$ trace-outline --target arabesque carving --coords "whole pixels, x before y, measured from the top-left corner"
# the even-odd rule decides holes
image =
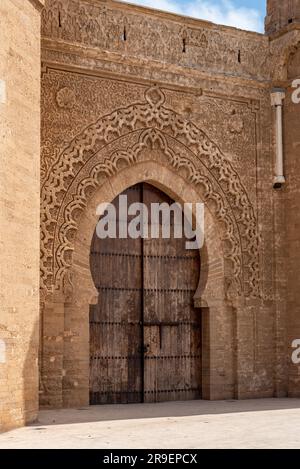
[[[232,266],[231,288],[239,295],[246,290],[250,295],[259,295],[258,235],[256,218],[253,207],[236,171],[217,146],[195,125],[165,106],[165,96],[158,87],[152,87],[145,92],[145,102],[132,104],[103,117],[83,130],[58,157],[47,173],[42,189],[42,252],[41,277],[42,289],[49,292],[62,289],[72,263],[72,253],[80,215],[85,208],[92,193],[109,177],[126,166],[137,164],[145,148],[149,148],[149,152],[157,144],[165,156],[168,165],[181,174],[188,181],[196,187],[204,202],[213,210],[222,230],[226,257]],[[117,142],[127,138],[129,143],[125,150],[119,150]],[[107,158],[103,156],[109,145],[113,145],[114,149]],[[130,145],[130,141],[135,132],[139,140]],[[180,148],[180,153],[174,150],[170,141]]]
[[[197,27],[188,24],[187,20],[182,22],[150,15],[146,16],[137,11],[129,10],[123,5],[121,10],[118,5],[111,2],[99,2],[76,0],[46,0],[46,6],[43,12],[42,21],[42,34],[44,38],[49,38],[108,51],[134,57],[138,57],[201,69],[202,67],[218,73],[224,71],[230,72],[237,75],[242,71],[247,77],[258,76],[267,78],[269,69],[269,44],[267,38],[254,34],[250,44],[243,31],[222,30],[218,27],[201,21]]]

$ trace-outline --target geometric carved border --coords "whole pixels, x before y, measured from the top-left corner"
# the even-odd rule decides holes
[[[213,210],[216,220],[220,223],[225,256],[230,273],[232,294],[257,296],[259,292],[259,258],[257,221],[253,207],[237,173],[218,147],[196,126],[165,106],[165,96],[159,88],[155,86],[145,91],[145,103],[137,103],[115,111],[109,115],[101,118],[79,134],[59,156],[47,173],[42,189],[41,228],[42,232],[41,251],[41,287],[45,294],[62,289],[72,263],[72,254],[79,218],[91,195],[107,178],[126,166],[137,164],[144,148],[151,148],[156,145],[161,149],[169,165],[188,180],[201,194],[201,198]],[[139,141],[124,151],[115,151],[103,161],[102,151],[125,136],[139,131]],[[180,148],[180,153],[174,151],[168,141],[172,139]],[[83,170],[94,161],[88,176]]]

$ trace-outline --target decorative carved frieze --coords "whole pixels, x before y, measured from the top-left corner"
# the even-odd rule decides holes
[[[251,295],[257,295],[259,282],[258,243],[257,225],[255,211],[237,172],[229,161],[207,135],[192,123],[165,106],[165,94],[157,87],[151,87],[146,91],[144,102],[132,104],[114,111],[90,125],[77,135],[59,155],[47,172],[42,189],[42,287],[50,292],[62,288],[72,262],[72,254],[79,218],[93,192],[109,177],[113,175],[124,167],[136,164],[142,155],[142,151],[146,146],[151,159],[151,149],[158,145],[166,159],[165,163],[185,177],[198,191],[202,199],[214,213],[216,221],[221,225],[225,256],[230,262],[232,274],[231,287],[235,292],[240,294],[244,291]],[[178,150],[173,149],[170,140],[176,143]],[[130,145],[130,141],[136,134],[137,141]],[[114,147],[113,151],[106,156],[110,146]],[[129,139],[124,151],[124,139]],[[120,150],[117,142],[123,140]]]
[[[267,79],[269,75],[269,43],[267,38],[261,35],[223,28],[204,22],[199,21],[196,28],[194,20],[190,26],[187,21],[162,18],[158,14],[146,15],[136,9],[124,6],[122,10],[112,2],[96,3],[92,1],[74,0],[46,0],[46,6],[43,12],[42,29],[42,37],[75,44],[79,44],[99,49],[145,59],[218,73],[228,73],[238,76],[251,77]]]

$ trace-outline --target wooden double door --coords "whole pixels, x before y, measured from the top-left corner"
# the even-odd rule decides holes
[[[171,239],[165,239],[161,236],[156,239],[99,239],[95,232],[91,248],[90,261],[92,275],[99,294],[99,304],[90,308],[90,404],[94,404],[155,402],[177,400],[189,400],[201,398],[201,313],[193,308],[193,298],[199,280],[200,264],[199,251],[186,250],[186,238],[174,239],[174,229],[171,229]],[[151,203],[174,203],[169,197],[151,185],[143,183],[130,188],[123,193],[128,199],[128,203],[143,202],[150,209]],[[117,226],[127,222],[119,217],[118,198],[113,202],[117,212]]]

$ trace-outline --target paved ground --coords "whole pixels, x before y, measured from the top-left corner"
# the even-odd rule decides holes
[[[300,448],[300,399],[266,399],[262,400],[209,402],[205,401],[181,402],[156,404],[103,406],[71,410],[41,411],[37,424],[0,435],[0,448],[132,448],[160,449],[168,448]]]

